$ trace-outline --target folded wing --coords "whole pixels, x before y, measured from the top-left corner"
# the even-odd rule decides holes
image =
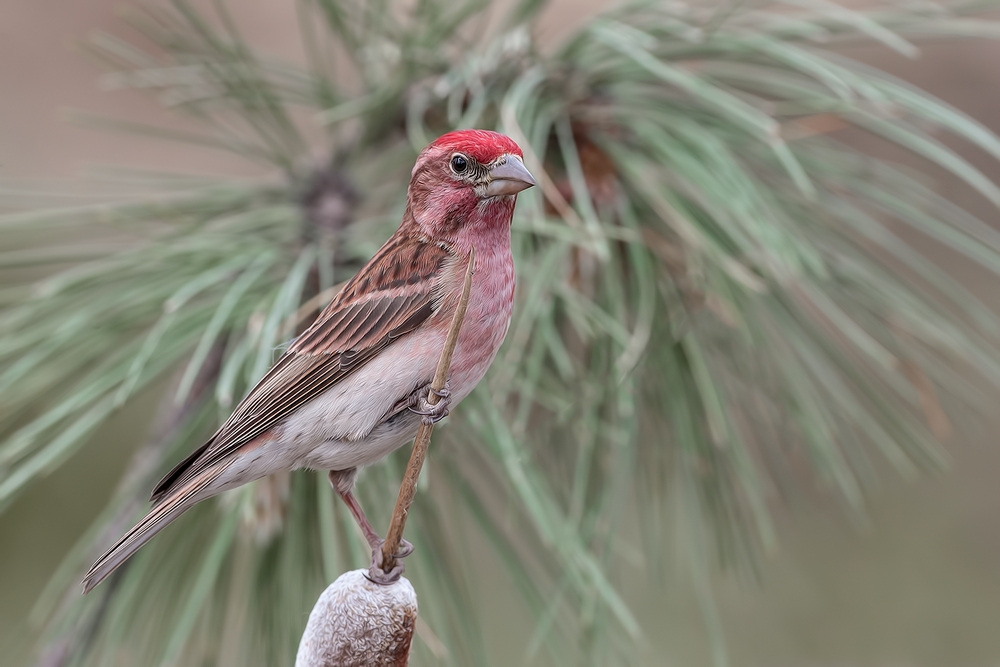
[[[440,279],[445,263],[454,256],[445,247],[410,237],[393,237],[345,287],[309,328],[298,338],[250,392],[212,439],[179,464],[155,486],[151,499],[155,503],[162,501],[175,489],[237,452],[242,446],[281,424],[299,409],[362,367],[389,344],[413,331],[429,318],[439,306]]]

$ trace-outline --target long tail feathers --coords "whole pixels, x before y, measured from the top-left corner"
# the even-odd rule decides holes
[[[130,530],[107,552],[97,560],[83,580],[83,594],[89,592],[129,558],[140,548],[161,530],[204,497],[200,495],[221,472],[223,468],[219,467],[206,470],[179,488],[161,495],[161,499],[154,506],[147,515]]]

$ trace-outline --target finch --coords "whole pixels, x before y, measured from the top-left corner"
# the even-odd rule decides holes
[[[331,484],[353,514],[373,551],[372,571],[390,577],[381,571],[381,539],[369,523],[352,492],[359,469],[378,461],[414,437],[421,421],[435,422],[472,391],[487,371],[507,333],[512,311],[515,275],[510,246],[510,227],[517,193],[535,184],[517,144],[505,135],[483,130],[464,130],[444,134],[421,152],[412,171],[401,226],[306,330],[291,345],[207,442],[174,467],[153,489],[151,511],[94,564],[83,581],[84,592],[91,590],[168,524],[202,500],[279,471],[303,468],[328,470]],[[472,248],[475,252],[475,270],[465,320],[454,352],[448,384],[433,407],[426,398],[459,299]],[[397,557],[407,556],[413,548],[405,541]]]

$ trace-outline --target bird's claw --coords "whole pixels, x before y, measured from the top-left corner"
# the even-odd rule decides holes
[[[399,580],[405,569],[402,559],[411,554],[414,549],[412,544],[405,540],[401,540],[399,551],[393,556],[394,566],[387,573],[383,568],[383,554],[382,547],[385,540],[380,540],[378,544],[373,547],[371,561],[367,578],[374,583],[381,585],[390,585]]]
[[[434,424],[449,415],[449,408],[451,400],[450,380],[446,380],[444,389],[436,390],[428,384],[416,392],[411,400],[411,405],[407,408],[413,413],[422,416],[421,423],[429,425]],[[435,394],[439,399],[438,403],[431,405],[428,399],[431,393]]]

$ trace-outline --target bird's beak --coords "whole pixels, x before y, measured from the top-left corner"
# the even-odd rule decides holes
[[[536,182],[519,157],[508,153],[505,162],[489,170],[490,181],[486,189],[486,196],[513,195],[535,185]]]

